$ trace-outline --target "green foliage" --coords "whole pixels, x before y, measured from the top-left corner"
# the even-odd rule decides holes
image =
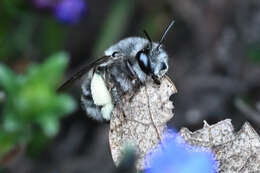
[[[38,39],[37,40],[37,44],[41,50],[41,52],[43,52],[47,55],[57,51],[58,50],[62,49],[63,45],[65,41],[65,37],[67,30],[68,29],[64,27],[55,21],[50,19],[51,18],[44,19],[46,18],[42,18],[41,21],[41,34],[40,34]]]
[[[14,58],[20,58],[33,59],[40,56],[43,57],[54,53],[64,48],[65,35],[67,32],[68,27],[66,27],[56,21],[50,13],[43,13],[33,7],[33,1],[9,0],[2,0],[0,3],[0,61],[10,61]]]
[[[56,93],[56,89],[59,81],[63,73],[67,63],[67,55],[64,53],[59,53],[49,57],[42,65],[31,65],[24,75],[17,75],[3,64],[0,64],[0,85],[5,93],[5,100],[1,117],[0,136],[0,157],[15,145],[20,144],[26,144],[35,143],[35,141],[40,141],[43,145],[44,143],[43,139],[54,136],[58,132],[59,126],[59,119],[65,115],[73,111],[75,107],[75,102],[68,95]]]
[[[0,1],[0,60],[5,60],[10,57],[13,57],[18,54],[19,54],[21,58],[21,52],[24,52],[26,47],[28,47],[29,40],[31,39],[31,35],[33,23],[36,20],[31,20],[33,17],[32,13],[28,10],[28,4],[24,2],[26,1],[15,0],[9,1],[11,0],[4,0]]]
[[[94,56],[100,55],[104,50],[108,48],[111,44],[117,42],[120,37],[122,33],[125,29],[127,26],[128,20],[132,13],[134,8],[135,1],[123,0],[116,0],[112,5],[108,16],[107,16],[102,28],[103,28],[100,33],[98,38],[95,44],[93,52]]]
[[[255,63],[260,63],[260,43],[252,45],[251,44],[247,50],[247,56]]]

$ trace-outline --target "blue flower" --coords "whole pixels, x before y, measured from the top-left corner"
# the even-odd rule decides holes
[[[55,18],[64,23],[73,24],[75,24],[79,22],[82,18],[87,9],[87,5],[85,1],[86,0],[55,0],[57,1],[51,0],[32,0],[33,3],[35,7],[43,9],[51,9],[54,14]]]
[[[84,14],[84,13],[86,10],[86,4],[84,0],[60,0],[54,9],[54,14],[56,18],[62,22],[67,23],[73,24],[78,23]]]
[[[216,173],[217,171],[218,164],[214,157],[213,153],[208,150],[209,149],[204,148],[191,146],[185,143],[183,139],[176,133],[172,131],[168,131],[160,145],[152,152],[146,157],[147,161],[151,163],[151,168],[145,171],[145,173]]]

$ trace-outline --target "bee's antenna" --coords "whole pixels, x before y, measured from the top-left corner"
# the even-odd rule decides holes
[[[152,40],[150,36],[149,35],[146,30],[143,30],[144,33],[148,40],[149,40],[150,48],[152,48]]]
[[[168,32],[171,28],[175,22],[176,21],[172,20],[169,25],[168,25],[166,29],[163,33],[163,35],[162,35],[158,45],[157,48],[159,48],[164,40],[166,35],[167,35]]]

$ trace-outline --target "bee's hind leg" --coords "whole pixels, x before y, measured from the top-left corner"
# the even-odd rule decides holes
[[[100,121],[104,120],[103,116],[102,115],[101,108],[103,107],[95,105],[94,101],[91,94],[90,85],[91,80],[90,79],[86,79],[83,83],[82,85],[82,89],[81,104],[82,107],[86,112],[88,116],[96,120]]]

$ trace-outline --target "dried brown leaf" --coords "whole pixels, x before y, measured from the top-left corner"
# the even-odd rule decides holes
[[[219,162],[219,172],[229,172],[233,173],[238,172],[260,172],[260,137],[247,121],[238,132],[234,132],[234,129],[231,123],[231,120],[227,119],[212,125],[208,125],[206,121],[204,121],[204,127],[201,129],[194,132],[189,131],[187,128],[182,128],[179,133],[184,139],[188,143],[194,146],[199,146],[208,147],[215,153],[216,157]]]
[[[110,129],[109,138],[111,151],[113,159],[116,165],[118,165],[121,159],[122,151],[126,145],[133,145],[136,147],[138,155],[139,156],[135,167],[139,170],[149,167],[149,163],[145,163],[144,158],[160,141],[164,130],[166,126],[166,122],[170,120],[173,116],[172,111],[174,107],[172,103],[169,99],[171,95],[177,92],[177,91],[174,85],[168,77],[164,77],[161,81],[161,85],[155,85],[153,81],[149,82],[144,86],[140,88],[140,89],[130,101],[127,95],[122,98],[120,106],[118,106],[113,110],[110,122]]]

